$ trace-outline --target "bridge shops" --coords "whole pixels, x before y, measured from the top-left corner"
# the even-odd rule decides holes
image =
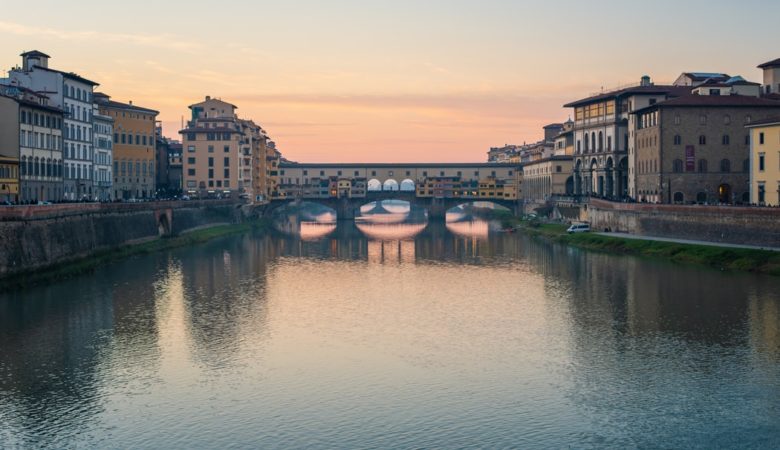
[[[364,198],[373,192],[400,192],[422,198],[450,198],[515,200],[519,199],[520,169],[512,165],[491,163],[485,164],[474,163],[432,164],[309,164],[283,163],[279,166],[280,198],[300,198],[313,199],[336,198]]]

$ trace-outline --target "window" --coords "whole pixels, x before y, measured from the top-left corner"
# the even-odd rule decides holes
[[[730,115],[725,115],[724,118],[724,124],[728,125],[729,124],[731,123],[731,119]]]
[[[214,153],[214,147],[213,145],[209,145],[208,148],[208,152],[210,153]]]
[[[214,170],[213,168],[209,168],[208,171],[208,178],[210,179],[214,178]]]
[[[194,157],[188,157],[187,159],[187,163],[191,165],[197,164],[196,163],[196,158]]]
[[[758,160],[758,170],[762,172],[765,170],[765,153],[759,153]]]
[[[229,145],[225,145],[224,148],[224,153],[229,153],[230,151],[230,147]]]
[[[612,149],[612,136],[608,136],[607,139],[607,151],[611,151]]]
[[[702,145],[706,145],[706,136],[704,135],[700,135],[699,138],[699,144]]]
[[[745,159],[744,161],[743,159],[743,173],[744,171],[746,173],[750,171],[750,161],[749,159]]]
[[[681,145],[681,136],[679,135],[675,135],[674,138],[674,145]]]
[[[723,159],[720,164],[721,172],[728,173],[731,171],[730,164],[730,160],[728,159]]]
[[[208,167],[214,167],[214,159],[213,157],[209,157],[208,160]]]
[[[708,170],[707,160],[705,159],[700,159],[698,162],[698,172],[701,173],[706,173]]]
[[[193,141],[197,139],[197,134],[195,133],[187,133],[187,140]]]
[[[192,152],[191,153],[196,151],[196,149],[194,145],[189,145],[188,148],[188,152]]]
[[[752,116],[750,115],[746,115],[745,118],[745,123],[749,123],[748,124],[752,122]]]
[[[195,176],[196,174],[196,169],[192,168],[189,168],[188,171],[188,176]]]
[[[230,165],[230,157],[224,157],[223,161],[223,165],[226,167],[229,167]]]
[[[764,144],[765,136],[764,132],[760,132],[759,135],[759,145],[763,145]]]
[[[680,159],[675,159],[673,162],[673,172],[675,173],[679,173],[683,172],[683,161]]]
[[[729,145],[730,143],[730,136],[728,135],[723,135],[722,140],[722,144],[725,145]]]
[[[681,118],[679,114],[678,114],[674,116],[674,124],[676,125],[680,125],[681,123]]]
[[[746,135],[745,138],[745,145],[749,146],[750,144],[750,135]]]
[[[699,120],[700,125],[706,125],[707,121],[707,119],[706,115],[700,115]]]
[[[759,204],[761,204],[765,203],[765,192],[766,192],[764,183],[759,183],[758,188],[758,196],[757,194],[758,199],[757,200]]]

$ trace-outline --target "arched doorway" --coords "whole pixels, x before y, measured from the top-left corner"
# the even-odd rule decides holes
[[[675,192],[673,198],[674,203],[677,204],[682,204],[684,201],[684,196],[682,192]]]
[[[384,182],[383,188],[382,191],[397,191],[399,190],[399,186],[398,182],[393,179],[389,179]]]
[[[565,190],[565,194],[568,195],[573,195],[574,193],[574,179],[571,175],[566,179]]]
[[[718,191],[718,198],[720,203],[732,203],[732,190],[729,184],[724,183],[719,186]]]

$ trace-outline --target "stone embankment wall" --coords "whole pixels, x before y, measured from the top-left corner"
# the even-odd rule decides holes
[[[156,239],[162,236],[177,235],[193,229],[242,221],[242,216],[238,204],[228,201],[194,201],[190,202],[155,202],[132,204],[69,204],[55,205],[0,207],[0,278],[20,272],[43,268],[91,255],[98,251],[114,248],[124,245]]]
[[[588,206],[588,217],[592,229],[600,231],[608,228],[614,231],[626,232],[639,235],[699,240],[724,243],[780,247],[780,208],[768,208],[694,205],[687,206],[677,205],[659,205],[628,203],[616,203],[593,199]]]

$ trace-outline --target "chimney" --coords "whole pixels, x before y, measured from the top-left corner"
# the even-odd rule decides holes
[[[205,98],[206,102],[207,101],[211,100],[211,97],[207,95]]]
[[[131,99],[129,102],[129,105],[133,106],[131,105],[133,105],[133,101]]]
[[[651,78],[649,76],[645,75],[641,77],[640,86],[645,87],[652,86]]]

